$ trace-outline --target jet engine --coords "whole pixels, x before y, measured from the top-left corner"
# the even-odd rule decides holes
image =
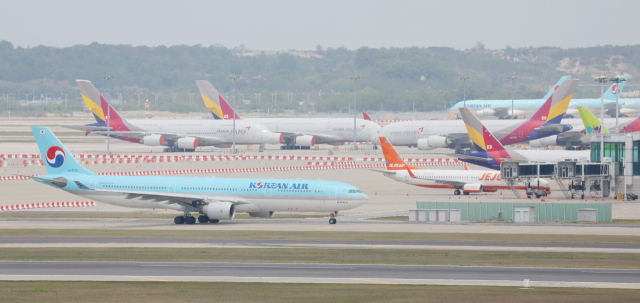
[[[532,148],[538,148],[545,147],[551,145],[557,145],[558,143],[558,135],[553,135],[555,136],[551,136],[543,138],[530,141],[529,144]]]
[[[284,138],[283,134],[279,133],[271,133],[268,138],[268,142],[266,143],[273,144],[281,144],[284,142]]]
[[[143,137],[142,141],[144,145],[151,146],[162,146],[164,143],[164,139],[163,135],[150,135]]]
[[[565,115],[568,115],[575,116],[579,115],[579,113],[578,109],[571,108],[566,110]]]
[[[489,108],[485,109],[484,109],[476,111],[476,116],[481,117],[489,116],[493,116],[495,115],[495,111],[493,109]]]
[[[295,138],[295,144],[301,146],[314,146],[315,144],[315,136],[305,135],[303,136],[299,136]]]
[[[269,218],[273,217],[275,212],[273,211],[264,211],[260,212],[249,212],[249,215],[252,217]]]
[[[438,148],[444,148],[448,146],[449,145],[448,138],[441,136],[431,136],[427,138],[418,139],[417,145],[418,149],[423,150],[430,150]]]
[[[177,140],[177,144],[179,148],[186,149],[195,149],[198,145],[198,139],[196,138],[189,137],[185,138],[180,138]]]
[[[465,184],[463,187],[463,191],[467,193],[476,192],[482,192],[483,190],[483,186],[480,184]]]
[[[228,202],[215,202],[207,205],[203,207],[203,214],[208,216],[209,219],[220,220],[232,220],[235,215],[235,207],[232,203]]]

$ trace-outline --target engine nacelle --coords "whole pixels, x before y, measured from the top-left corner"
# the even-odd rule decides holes
[[[438,148],[444,148],[448,146],[449,142],[448,143],[448,138],[441,136],[429,136],[431,137],[420,139],[418,140],[417,145],[418,149],[423,150],[430,150]]]
[[[488,109],[484,109],[476,111],[476,115],[480,117],[485,116],[493,116],[495,115],[495,111],[493,109],[487,108]]]
[[[538,148],[545,147],[551,145],[557,145],[558,143],[558,135],[553,135],[555,136],[551,136],[535,140],[529,141],[529,145],[534,148]]]
[[[633,114],[637,112],[634,108],[621,108],[619,112],[621,113],[619,114]]]
[[[162,146],[164,143],[164,136],[162,135],[149,135],[144,137],[143,138],[142,142],[144,145],[151,146]]]
[[[310,147],[315,145],[315,136],[305,135],[303,136],[299,136],[295,138],[295,144],[301,146],[308,146]]]
[[[210,219],[221,220],[232,220],[235,215],[235,207],[232,203],[228,202],[214,202],[216,203],[211,203],[203,207],[203,214],[207,215]]]
[[[197,148],[198,144],[198,139],[196,138],[189,137],[187,138],[180,138],[177,140],[177,144],[179,148],[186,149],[193,149]]]
[[[581,141],[582,145],[590,145],[591,141],[590,137],[588,136],[582,136]]]
[[[480,184],[465,184],[463,187],[463,191],[468,193],[477,192],[479,192],[478,193],[483,191],[483,186]]]
[[[565,115],[570,115],[575,116],[579,115],[579,111],[576,109],[567,109],[565,113]]]
[[[249,215],[252,217],[268,218],[272,218],[273,217],[275,212],[273,211],[263,211],[261,212],[249,212]]]
[[[279,133],[271,133],[268,137],[268,144],[281,144],[284,142],[284,138],[283,134]]]

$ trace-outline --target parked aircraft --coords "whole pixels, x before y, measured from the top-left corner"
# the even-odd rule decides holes
[[[181,211],[185,215],[175,217],[174,224],[194,224],[196,220],[192,213],[202,213],[197,219],[200,223],[217,223],[221,220],[232,220],[237,212],[245,212],[254,217],[272,217],[275,211],[298,212],[332,212],[329,224],[336,224],[335,214],[342,210],[352,209],[365,203],[370,198],[354,186],[340,182],[319,180],[242,178],[187,177],[133,176],[109,176],[97,175],[82,166],[47,127],[31,127],[48,174],[30,177],[37,181],[85,198],[119,206],[134,208],[157,208]]]
[[[485,192],[495,192],[500,189],[511,189],[502,179],[499,172],[487,170],[445,170],[423,169],[407,164],[400,156],[390,142],[384,137],[379,137],[381,147],[385,158],[387,170],[383,171],[374,170],[381,173],[385,176],[400,182],[427,188],[453,188],[455,195]],[[535,188],[545,189],[550,193],[548,181],[541,179],[539,183],[537,179],[530,184],[536,184]],[[526,184],[520,183],[514,188],[519,189],[526,189]]]
[[[500,163],[505,160],[538,161],[545,162],[560,161],[566,159],[578,159],[583,158],[590,159],[590,151],[552,150],[506,150],[504,147],[472,112],[469,109],[463,108],[459,110],[463,120],[476,150],[476,152],[462,155],[460,155],[460,160],[497,170],[500,170]]]
[[[85,104],[92,112],[98,123],[81,126],[64,126],[68,128],[84,130],[102,135],[107,135],[107,116],[110,115],[109,123],[110,128],[109,134],[119,139],[151,146],[167,146],[166,151],[192,151],[199,146],[213,146],[227,148],[233,141],[233,127],[231,121],[219,120],[171,120],[149,119],[140,120],[130,119],[123,119],[119,114],[90,82],[85,80],[76,80]],[[283,142],[283,135],[279,133],[273,133],[263,126],[256,122],[243,120],[236,122],[236,144],[246,145],[261,144],[277,144]]]
[[[371,136],[379,130],[380,126],[374,122],[361,119],[357,119],[354,125],[354,119],[348,118],[254,118],[252,119],[242,119],[239,121],[250,121],[259,123],[271,131],[283,134],[283,143],[280,149],[309,149],[316,144],[323,144],[340,145],[346,142],[354,142],[354,126],[356,130],[356,142],[366,142],[370,141]],[[214,118],[219,117],[223,119],[233,119],[233,109],[211,84],[211,83],[205,80],[198,80],[196,81],[206,107],[210,110]],[[236,115],[236,123],[241,118]]]

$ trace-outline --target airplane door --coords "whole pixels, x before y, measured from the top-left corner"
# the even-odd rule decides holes
[[[171,182],[169,183],[168,192],[175,192],[176,186],[176,182]]]
[[[264,196],[269,197],[272,195],[272,188],[266,188],[265,186],[264,191]]]
[[[337,197],[337,186],[330,186],[329,191],[329,196],[330,198],[334,198]]]
[[[97,179],[91,179],[89,183],[89,188],[94,189],[96,188],[97,183]]]

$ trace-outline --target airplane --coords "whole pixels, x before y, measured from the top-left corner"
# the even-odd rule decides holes
[[[566,159],[578,159],[583,158],[590,159],[591,155],[589,151],[553,150],[506,150],[499,140],[494,136],[472,112],[469,108],[461,108],[460,112],[470,137],[477,152],[459,155],[460,160],[496,170],[500,170],[500,163],[505,160],[536,161],[545,162],[560,161]]]
[[[542,106],[552,93],[556,89],[566,80],[572,77],[567,75],[562,77],[542,99],[527,99],[513,100],[470,100],[458,102],[449,109],[458,110],[464,107],[474,110],[474,114],[479,117],[485,117],[496,116],[502,119],[508,119],[532,113]],[[625,80],[618,85],[614,83],[604,92],[604,104],[605,112],[615,118],[616,103],[615,105],[616,96],[624,87],[628,76],[622,76]],[[566,111],[566,117],[571,118],[579,114],[576,106],[585,106],[599,110],[601,107],[601,98],[594,98],[592,99],[572,99]],[[619,107],[621,114],[628,114],[640,112],[640,99],[626,99],[618,99],[621,103]]]
[[[593,133],[600,133],[601,121],[586,107],[579,106],[578,109],[583,122],[584,122],[586,136],[589,136]],[[618,133],[631,133],[635,132],[640,131],[640,118],[635,119],[628,119],[623,122],[618,124]],[[610,133],[606,126],[606,125],[610,125],[612,129],[616,128],[615,124],[615,120],[611,119],[605,119],[605,127],[603,129],[603,133]]]
[[[109,204],[132,208],[157,208],[180,211],[185,214],[174,218],[174,224],[194,224],[196,220],[192,213],[202,213],[197,219],[200,223],[217,223],[221,220],[232,220],[237,212],[244,212],[253,217],[272,217],[276,211],[297,212],[331,212],[330,225],[337,222],[334,216],[339,211],[355,208],[368,201],[369,197],[354,186],[340,182],[321,180],[283,179],[193,177],[137,176],[107,176],[95,174],[82,166],[47,127],[32,127],[32,131],[45,164],[47,175],[28,176],[39,182],[81,197]]]
[[[408,164],[402,159],[393,146],[385,137],[379,137],[381,146],[385,159],[387,171],[373,170],[377,172],[382,172],[384,176],[388,177],[397,181],[421,187],[430,188],[454,188],[454,195],[487,192],[495,192],[500,189],[511,189],[502,179],[499,172],[484,170],[444,170],[422,169]],[[548,195],[550,192],[549,184],[545,179],[535,180],[530,184],[536,184],[535,188],[545,189]],[[527,185],[523,183],[519,183],[514,187],[517,189],[526,189]]]
[[[108,127],[110,135],[122,140],[152,146],[167,146],[164,151],[193,151],[199,146],[214,146],[222,148],[226,148],[233,143],[233,129],[231,121],[219,120],[170,120],[148,119],[141,120],[123,119],[115,109],[107,101],[93,85],[89,80],[76,80],[86,106],[92,111],[97,123],[82,126],[72,125],[65,125],[64,127],[86,131],[106,136]],[[242,120],[236,122],[236,144],[277,144],[283,142],[284,136],[279,133],[273,133],[263,126],[255,122]],[[107,117],[110,113],[109,128],[107,124]]]
[[[571,125],[561,124],[566,109],[580,80],[564,80],[562,84],[556,89],[534,115],[528,120],[523,121],[509,120],[486,120],[485,124],[489,130],[494,132],[503,145],[508,145],[526,142],[555,135],[562,136],[583,136],[579,134],[561,134],[572,129]],[[416,146],[421,150],[430,150],[438,148],[455,148],[456,153],[462,153],[462,148],[473,148],[473,144],[462,121],[458,120],[444,120],[426,121],[409,121],[393,123],[382,127],[374,137],[384,136],[393,144],[397,146]]]
[[[309,149],[317,144],[322,144],[341,145],[345,142],[354,142],[354,119],[348,118],[254,118],[252,119],[242,119],[239,121],[251,121],[259,123],[271,131],[283,134],[283,143],[280,149]],[[213,116],[226,120],[233,119],[234,112],[232,108],[213,86],[209,81],[203,80],[197,80],[196,83],[199,89],[206,107],[210,110]],[[361,119],[356,119],[356,142],[369,142],[372,135],[376,133],[381,127],[375,122]],[[236,124],[240,117],[236,115]]]

